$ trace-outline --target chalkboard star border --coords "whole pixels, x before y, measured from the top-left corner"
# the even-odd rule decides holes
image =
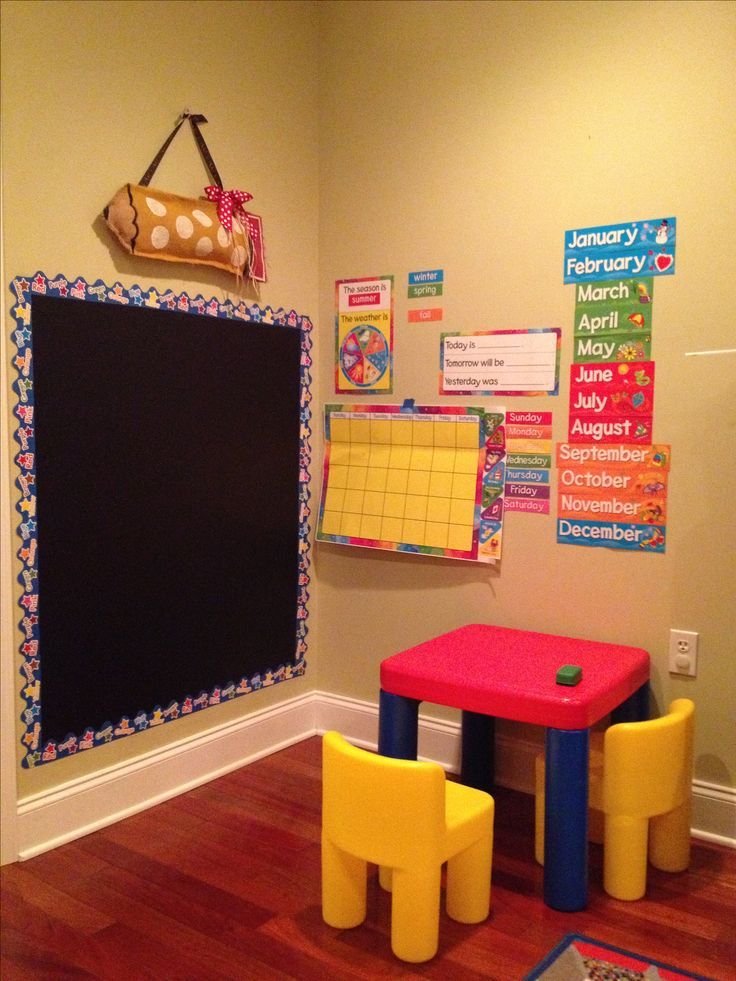
[[[49,276],[40,271],[31,276],[15,276],[10,283],[14,328],[11,336],[18,353],[12,360],[17,374],[11,385],[18,401],[14,405],[17,477],[18,547],[21,620],[20,669],[21,678],[23,766],[28,768],[72,755],[304,674],[306,666],[309,570],[310,566],[309,515],[311,448],[311,320],[306,316],[279,308],[205,297],[115,283],[111,286],[100,280],[90,283],[81,277]],[[122,716],[117,722],[105,721],[84,726],[78,734],[70,733],[64,738],[44,739],[42,728],[42,675],[44,654],[41,639],[43,597],[39,605],[39,551],[43,551],[43,527],[40,536],[36,516],[36,442],[34,424],[34,387],[32,302],[34,296],[177,312],[205,318],[227,319],[235,323],[290,327],[300,332],[299,399],[298,530],[295,611],[295,642],[292,659],[236,679],[226,679],[206,690],[184,694],[181,698]]]

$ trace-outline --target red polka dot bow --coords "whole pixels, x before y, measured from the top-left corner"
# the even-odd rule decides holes
[[[233,215],[239,219],[244,229],[247,227],[247,217],[243,207],[244,202],[252,200],[252,195],[247,192],[235,189],[227,191],[220,187],[213,185],[203,188],[209,201],[216,202],[218,218],[221,224],[228,232],[232,232],[232,221]]]

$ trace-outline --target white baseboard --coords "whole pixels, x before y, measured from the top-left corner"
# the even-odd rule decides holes
[[[196,787],[315,734],[315,699],[313,693],[308,693],[233,722],[217,726],[203,734],[187,738],[127,762],[121,763],[21,800],[18,806],[18,858],[23,860],[100,829]]]
[[[377,704],[317,691],[302,695],[234,722],[225,724],[129,761],[26,798],[18,803],[18,858],[24,860],[102,828],[328,729],[337,729],[358,745],[373,749],[377,747],[378,717]],[[694,786],[693,835],[736,848],[736,790],[695,781]],[[497,780],[503,786],[533,794],[533,762],[540,745],[498,734],[496,745]],[[419,758],[436,760],[452,773],[459,770],[460,747],[459,724],[420,715]]]

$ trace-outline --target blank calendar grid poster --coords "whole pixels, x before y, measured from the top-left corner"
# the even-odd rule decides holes
[[[317,538],[321,541],[482,561],[493,561],[500,546],[501,521],[489,522],[490,515],[483,516],[484,499],[489,499],[488,478],[498,479],[498,469],[488,465],[497,462],[498,453],[488,457],[486,413],[465,407],[423,407],[412,412],[395,405],[353,409],[349,406],[327,406],[325,410],[326,455]],[[500,518],[499,502],[495,502],[494,515]]]

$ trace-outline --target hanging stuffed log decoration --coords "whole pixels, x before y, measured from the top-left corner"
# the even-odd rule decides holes
[[[245,210],[244,206],[253,196],[243,190],[225,190],[214,162],[197,124],[208,121],[204,116],[191,114],[186,109],[138,184],[123,184],[103,212],[106,222],[124,249],[130,254],[169,261],[214,266],[241,277],[263,282],[266,278],[261,219]],[[213,183],[204,189],[205,198],[190,198],[151,188],[150,181],[169,145],[186,119],[190,122],[195,139],[209,170]]]

